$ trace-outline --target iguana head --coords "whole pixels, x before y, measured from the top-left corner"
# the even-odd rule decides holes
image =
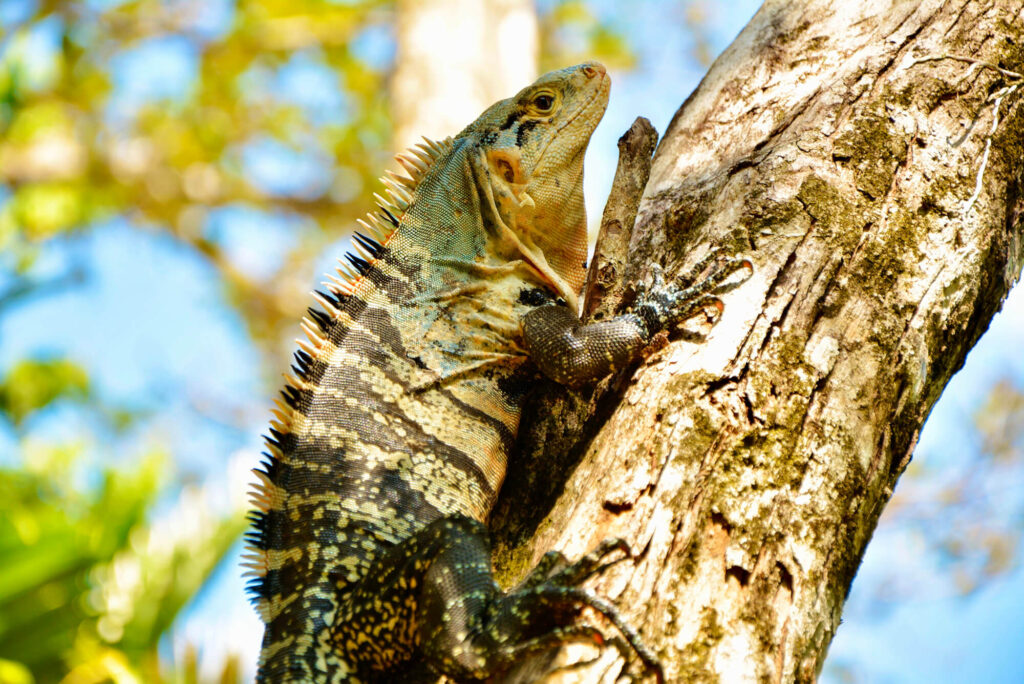
[[[498,216],[520,242],[520,251],[573,306],[585,280],[587,244],[582,182],[584,153],[594,130],[603,116],[609,98],[610,80],[602,64],[590,62],[546,74],[512,98],[495,103],[457,137],[475,140],[479,154],[475,161],[483,166],[485,190],[493,200]]]

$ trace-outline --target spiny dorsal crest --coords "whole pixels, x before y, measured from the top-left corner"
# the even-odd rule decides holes
[[[408,175],[388,171],[382,179],[387,197],[374,194],[379,212],[357,220],[364,232],[355,232],[352,239],[353,251],[345,254],[345,260],[340,259],[336,274],[327,274],[326,291],[317,291],[312,294],[322,309],[310,307],[300,326],[307,338],[295,340],[300,348],[295,354],[294,374],[285,374],[285,386],[275,404],[269,434],[264,436],[267,448],[260,466],[252,471],[258,480],[250,487],[250,502],[253,509],[249,516],[253,528],[245,535],[246,551],[242,558],[251,599],[264,623],[270,622],[279,609],[273,603],[273,588],[266,586],[265,578],[272,561],[268,553],[267,518],[271,511],[282,509],[284,492],[277,484],[278,465],[284,458],[284,443],[290,439],[296,413],[300,404],[320,379],[327,364],[321,357],[335,326],[345,321],[345,303],[355,290],[359,282],[374,266],[401,224],[402,220],[414,202],[416,189],[435,164],[452,150],[454,143],[451,137],[437,143],[424,137],[423,142],[394,157]]]

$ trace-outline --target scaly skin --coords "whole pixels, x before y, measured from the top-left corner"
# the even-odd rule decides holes
[[[402,160],[411,177],[393,176],[380,218],[363,224],[372,236],[357,236],[353,271],[333,280],[304,325],[307,335],[268,438],[269,450],[255,489],[251,546],[252,590],[266,626],[258,681],[334,682],[397,681],[418,668],[464,681],[484,679],[507,668],[521,655],[573,640],[601,641],[599,631],[575,623],[575,609],[589,604],[620,628],[645,665],[661,677],[656,662],[610,605],[576,585],[605,566],[604,557],[622,548],[616,542],[551,576],[541,573],[506,595],[491,579],[490,556],[484,525],[502,482],[519,423],[525,390],[538,367],[568,385],[600,376],[633,360],[657,331],[679,320],[678,288],[663,288],[639,302],[635,312],[592,326],[581,326],[575,312],[585,274],[586,230],[581,167],[586,146],[607,105],[610,82],[602,65],[590,63],[549,73],[511,99],[496,103],[454,139],[425,145]]]

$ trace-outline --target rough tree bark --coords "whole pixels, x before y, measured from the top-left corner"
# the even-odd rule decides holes
[[[674,340],[634,371],[587,395],[545,389],[541,405],[528,416],[493,525],[499,570],[511,582],[550,548],[578,557],[607,536],[624,536],[638,555],[606,572],[594,586],[617,602],[663,660],[669,681],[811,681],[820,670],[854,575],[881,511],[908,462],[928,411],[1002,303],[1024,264],[1024,106],[1024,1],[769,0],[681,108],[659,146],[632,238],[625,281],[642,279],[651,262],[681,274],[713,245],[751,256],[756,268],[753,278],[725,296],[725,315],[702,343]],[[610,648],[593,665],[550,675],[549,681],[613,681],[623,663]],[[523,669],[506,680],[530,679]]]

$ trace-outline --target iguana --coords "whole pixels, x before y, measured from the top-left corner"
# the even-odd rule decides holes
[[[524,396],[537,369],[570,386],[598,378],[635,360],[655,334],[691,316],[737,265],[720,266],[705,281],[687,289],[662,283],[642,293],[628,314],[583,326],[577,315],[587,250],[582,177],[584,150],[608,103],[610,80],[603,65],[591,62],[546,74],[512,98],[496,103],[454,138],[423,144],[397,159],[409,173],[385,178],[390,198],[377,197],[380,210],[353,238],[355,249],[303,323],[305,335],[270,429],[266,459],[256,473],[249,561],[255,605],[266,626],[257,679],[261,682],[341,682],[406,681],[414,672],[444,674],[457,681],[485,679],[504,670],[523,655],[577,639],[601,643],[601,632],[575,620],[579,607],[590,606],[618,627],[646,666],[662,679],[657,661],[612,606],[579,585],[625,548],[612,539],[573,565],[550,552],[520,586],[505,594],[493,580],[485,523],[501,485],[518,427]]]

